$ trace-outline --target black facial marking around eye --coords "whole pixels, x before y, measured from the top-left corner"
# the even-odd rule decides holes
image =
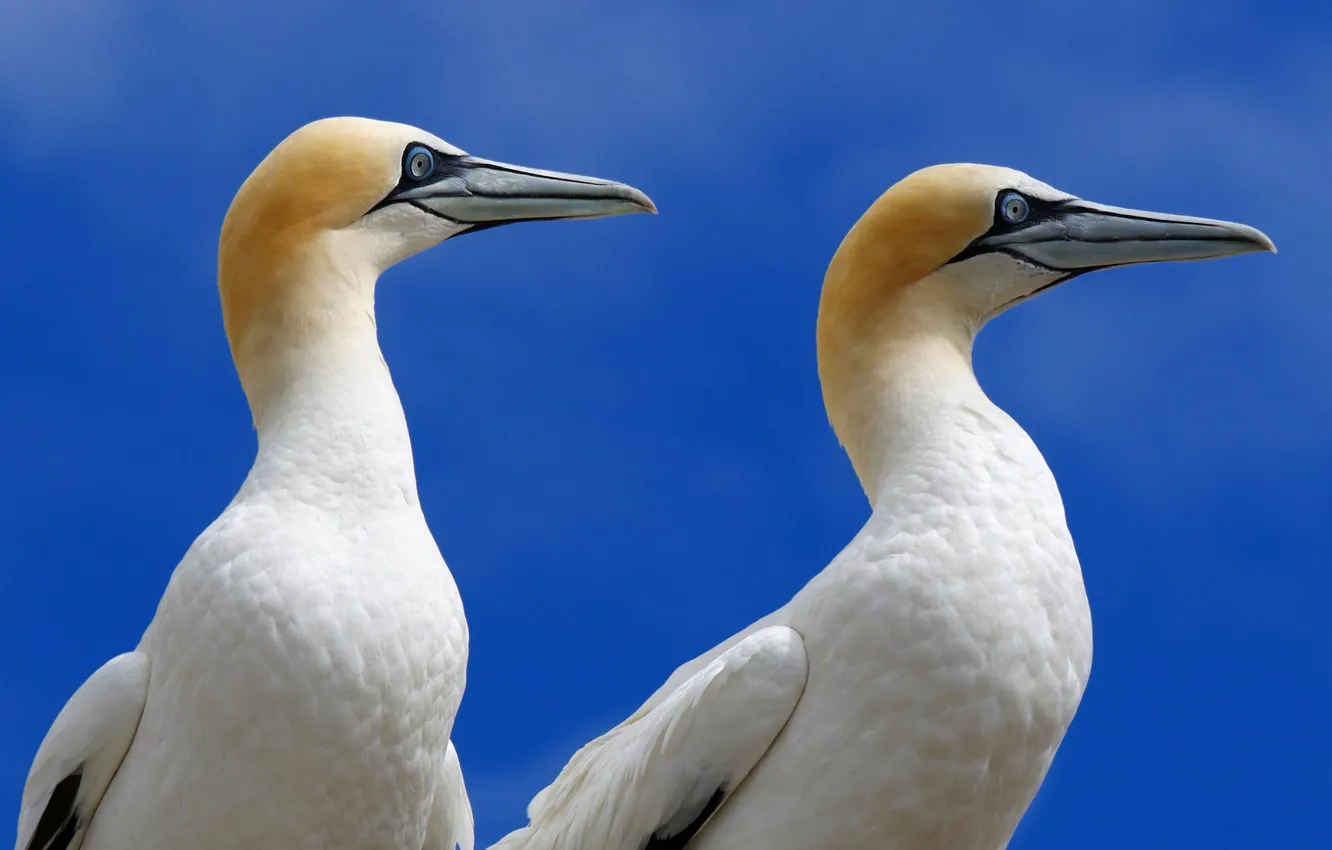
[[[443,153],[421,142],[410,142],[404,149],[401,157],[399,181],[383,199],[368,211],[367,215],[385,207],[399,200],[398,196],[405,191],[434,183],[461,174],[463,170],[458,164],[465,156]],[[413,169],[413,159],[420,165],[427,157],[429,161],[429,170]],[[424,152],[425,158],[419,157]]]
[[[952,259],[948,263],[960,262],[998,249],[985,246],[985,241],[994,236],[1026,229],[1061,215],[1068,201],[1050,201],[1032,197],[1012,188],[1003,188],[996,193],[991,227]]]
[[[981,239],[1001,232],[1017,230],[1051,218],[1059,214],[1065,205],[1064,201],[1050,201],[1032,197],[1015,189],[1006,188],[996,192],[992,226]]]

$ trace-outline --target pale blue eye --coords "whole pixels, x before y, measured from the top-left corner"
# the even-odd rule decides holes
[[[414,180],[422,180],[434,171],[434,159],[432,154],[425,146],[417,145],[410,148],[406,155],[404,169],[407,176]]]
[[[999,207],[1004,220],[1011,224],[1021,223],[1029,216],[1029,206],[1027,200],[1020,194],[1010,191],[1001,197]]]

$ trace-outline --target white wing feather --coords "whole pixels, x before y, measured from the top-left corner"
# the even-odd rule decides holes
[[[79,850],[93,816],[134,738],[147,698],[150,664],[147,654],[132,651],[111,659],[84,682],[61,710],[39,748],[26,780],[21,806],[15,850]]]
[[[729,796],[762,757],[794,711],[807,679],[807,661],[801,636],[786,626],[771,626],[747,636],[713,659],[663,698],[651,700],[631,718],[578,751],[551,785],[539,792],[528,807],[529,825],[505,837],[490,850],[641,850],[652,838],[665,839],[697,826],[715,795]]]
[[[436,789],[423,850],[474,850],[474,825],[473,814],[455,747],[450,739]]]

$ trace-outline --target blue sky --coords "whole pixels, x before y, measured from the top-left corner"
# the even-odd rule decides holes
[[[652,194],[661,216],[504,228],[443,246],[388,273],[378,290],[382,342],[413,428],[423,506],[462,591],[473,633],[469,686],[455,733],[485,843],[520,823],[526,801],[581,743],[624,717],[678,664],[783,602],[848,541],[868,510],[823,415],[813,357],[813,323],[823,268],[846,229],[884,188],[918,166],[957,159],[1008,165],[1097,202],[1247,221],[1274,237],[1281,254],[1115,271],[1083,278],[994,321],[977,343],[976,367],[989,394],[1031,432],[1060,480],[1094,608],[1097,653],[1089,690],[1052,771],[1012,848],[1321,848],[1332,795],[1325,777],[1332,750],[1332,581],[1325,560],[1332,471],[1332,284],[1324,256],[1332,199],[1323,163],[1332,144],[1332,11],[1304,2],[981,3],[777,2],[382,4],[256,0],[196,4],[20,0],[0,4],[0,178],[5,266],[0,294],[0,518],[0,639],[15,650],[0,658],[0,799],[14,811],[31,755],[65,699],[104,659],[134,646],[179,555],[231,497],[250,463],[255,441],[222,335],[214,278],[216,233],[234,189],[271,146],[304,121],[331,114],[359,114],[417,124],[480,156],[625,180]]]

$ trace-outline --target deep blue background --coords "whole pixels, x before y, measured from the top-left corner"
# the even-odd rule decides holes
[[[179,555],[228,500],[251,462],[254,438],[221,332],[214,277],[216,233],[232,193],[256,162],[292,128],[326,114],[361,114],[417,124],[480,156],[627,180],[653,195],[661,216],[506,228],[445,245],[386,275],[379,292],[382,341],[413,427],[425,511],[464,594],[474,639],[469,686],[455,733],[484,841],[520,823],[524,804],[578,745],[626,715],[678,664],[785,601],[855,533],[868,508],[823,416],[814,363],[813,326],[822,270],[845,230],[885,187],[920,165],[961,159],[1013,166],[1064,189],[1105,203],[1242,220],[1271,234],[1281,254],[1116,271],[1083,278],[997,320],[980,338],[975,361],[985,388],[1033,434],[1061,482],[1096,618],[1096,664],[1083,707],[1013,848],[1325,848],[1332,745],[1332,583],[1327,566],[1332,450],[1332,282],[1327,270],[1332,122],[1332,11],[1308,2],[985,3],[591,2],[381,3],[240,0],[206,3],[9,0],[0,3],[0,552],[0,811],[14,812],[31,755],[63,701],[96,665],[135,644]]]

